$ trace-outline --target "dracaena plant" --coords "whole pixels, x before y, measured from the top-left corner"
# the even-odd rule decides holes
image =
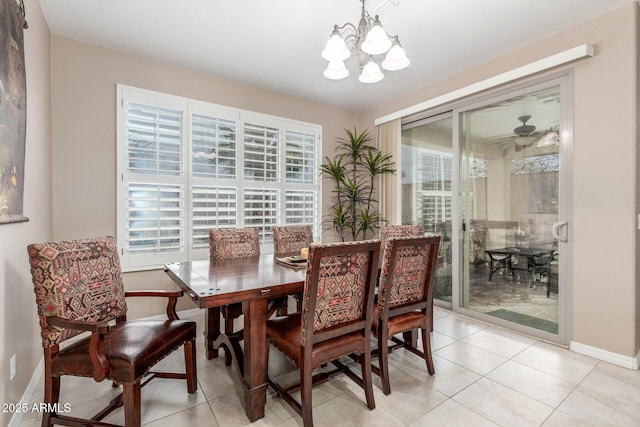
[[[346,137],[336,138],[337,145],[335,157],[325,156],[320,171],[324,178],[333,183],[332,202],[329,215],[324,219],[324,223],[327,227],[337,232],[343,242],[348,238],[354,240],[365,239],[377,230],[384,220],[379,213],[378,201],[375,197],[375,178],[385,174],[395,173],[394,164],[391,155],[381,153],[372,143],[373,139],[368,131],[359,132],[355,129],[345,129]]]

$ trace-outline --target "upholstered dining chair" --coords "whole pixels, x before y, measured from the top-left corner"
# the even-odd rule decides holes
[[[95,425],[106,416],[119,406],[124,406],[125,426],[141,426],[141,387],[154,377],[186,379],[188,393],[196,393],[197,385],[195,350],[196,322],[180,321],[175,310],[176,303],[183,291],[125,291],[116,244],[112,236],[78,240],[31,244],[28,249],[44,353],[44,402],[53,409],[59,401],[61,377],[65,375],[92,377],[95,381],[110,380],[116,385],[122,385],[123,393],[90,420],[81,420],[70,415],[63,415],[52,411],[43,413],[42,426],[61,425]],[[126,321],[127,307],[125,298],[134,296],[160,296],[168,298],[167,313],[169,320],[146,320]],[[149,372],[151,368],[159,361],[183,345],[186,373]],[[70,341],[68,340],[84,332],[90,332],[90,336]]]
[[[286,226],[273,226],[274,256],[278,257],[300,255],[302,248],[308,248],[313,241],[313,233],[311,225],[290,225]],[[299,293],[292,296],[296,299],[297,305],[297,310],[301,312],[302,306],[302,294]],[[279,309],[279,314],[283,315],[287,314],[286,305]]]
[[[260,246],[258,228],[222,228],[222,229],[209,229],[210,258],[219,260],[260,256]],[[221,311],[224,319],[224,331],[226,335],[230,337],[234,335],[233,324],[234,320],[242,315],[242,303],[234,303],[219,307],[210,308],[205,312],[206,320],[219,334],[220,328],[220,313]],[[231,349],[225,349],[225,365],[229,366],[232,362]],[[236,337],[241,340],[241,332],[237,332]],[[213,354],[218,352],[214,349]]]
[[[310,248],[306,274],[302,312],[267,320],[267,340],[292,361],[300,371],[300,384],[284,388],[269,375],[268,383],[303,419],[304,427],[313,426],[312,409],[312,384],[325,380],[334,373],[343,372],[364,389],[368,409],[375,409],[371,375],[371,322],[378,256],[380,243],[376,240],[369,241],[319,245]],[[360,354],[361,377],[359,377],[338,359],[353,353]],[[337,370],[312,375],[314,369],[331,361]],[[302,401],[297,401],[290,393],[300,388]]]
[[[405,237],[424,236],[425,234],[424,227],[419,225],[381,225],[380,228],[381,252],[381,261],[380,266],[382,263],[382,259],[384,255],[384,249],[386,245],[387,240],[392,237]]]
[[[301,249],[307,247],[309,247],[313,240],[312,225],[289,225],[287,226],[273,226],[274,252],[277,257],[296,255],[300,255]]]
[[[429,374],[435,374],[431,351],[430,338],[432,316],[433,282],[440,240],[439,236],[421,237],[394,237],[387,239],[384,251],[384,258],[379,281],[378,293],[372,321],[372,331],[378,343],[379,368],[372,368],[373,372],[380,375],[384,394],[388,395],[391,391],[390,387],[388,363],[389,341],[418,355],[425,360]],[[418,328],[421,330],[422,344],[424,350],[420,351],[407,333]],[[403,338],[398,338],[399,333]]]
[[[425,234],[423,226],[417,225],[383,225],[380,229],[381,250],[379,268],[383,267],[382,266],[386,244],[389,238],[396,237],[413,237],[424,236]],[[406,333],[411,335],[413,346],[417,345],[417,335],[413,333]]]

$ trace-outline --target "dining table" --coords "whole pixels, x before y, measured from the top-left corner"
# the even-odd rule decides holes
[[[299,264],[278,262],[273,254],[263,254],[258,256],[223,260],[203,260],[180,262],[165,264],[164,270],[175,283],[200,308],[205,309],[205,336],[207,359],[217,357],[218,350],[222,347],[231,353],[232,359],[243,385],[245,412],[251,423],[263,417],[266,400],[268,355],[268,345],[266,337],[266,322],[270,312],[269,303],[290,295],[302,292],[304,287],[306,262]],[[244,329],[242,333],[228,336],[220,332],[220,307],[241,302],[244,319]],[[239,336],[243,337],[243,347],[241,346]]]

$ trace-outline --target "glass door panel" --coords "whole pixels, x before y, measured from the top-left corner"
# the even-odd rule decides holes
[[[452,248],[451,244],[452,228],[452,166],[453,162],[452,123],[451,112],[417,121],[402,127],[401,152],[401,224],[406,225],[422,225],[427,233],[436,233],[441,235],[441,241],[435,280],[434,298],[450,306],[452,301]]]
[[[560,85],[555,85],[517,96],[488,103],[480,107],[462,112],[459,116],[460,168],[460,210],[462,222],[459,245],[461,251],[459,307],[553,335],[558,335],[559,328],[558,267],[561,257],[557,241],[552,232],[560,220]]]

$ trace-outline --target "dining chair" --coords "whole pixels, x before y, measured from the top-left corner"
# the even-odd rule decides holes
[[[182,291],[125,291],[123,283],[116,243],[112,237],[99,237],[90,239],[30,244],[28,250],[44,354],[44,402],[49,409],[43,413],[42,426],[63,425],[113,425],[99,422],[119,406],[124,406],[125,426],[132,427],[141,425],[141,388],[154,378],[175,378],[186,379],[188,393],[193,394],[197,389],[195,348],[196,322],[179,320],[175,308],[178,297],[182,296]],[[96,381],[111,380],[115,386],[122,385],[122,393],[104,409],[88,420],[82,420],[70,415],[59,414],[55,411],[60,397],[61,379],[63,375],[90,377]],[[126,320],[127,308],[125,297],[159,296],[168,298],[167,310],[168,320]],[[149,372],[153,366],[181,346],[184,346],[185,373]],[[89,331],[89,336],[70,339]]]
[[[424,236],[425,234],[424,227],[420,225],[381,225],[380,230],[381,249],[379,267],[380,269],[382,266],[384,255],[384,250],[386,246],[386,243],[390,238],[395,237]],[[417,345],[417,334],[410,332],[413,345]]]
[[[303,418],[304,427],[313,426],[312,407],[312,385],[325,381],[334,374],[342,372],[364,389],[368,409],[375,409],[371,372],[371,322],[373,311],[373,299],[380,242],[376,240],[320,245],[310,247],[304,290],[302,312],[267,320],[266,331],[268,341],[294,363],[299,370],[300,382],[293,386],[283,387],[272,377],[268,376],[268,384]],[[358,376],[338,359],[353,353],[359,354],[362,376]],[[313,374],[313,370],[330,362],[335,366],[335,370]],[[300,403],[290,394],[297,390],[301,391]]]
[[[389,340],[395,344],[392,348],[403,347],[424,359],[430,376],[435,373],[431,352],[430,335],[432,328],[432,313],[433,285],[440,240],[439,236],[420,237],[393,237],[388,239],[384,251],[384,258],[379,281],[377,300],[373,310],[372,331],[378,342],[377,352],[379,360],[379,368],[373,367],[373,372],[380,375],[384,395],[391,393],[389,377],[388,356],[390,351]],[[420,351],[407,332],[420,328],[423,350]],[[402,333],[402,339],[397,336]]]
[[[386,243],[389,238],[396,237],[423,236],[425,235],[424,227],[419,225],[381,225],[380,228],[381,252],[380,257],[380,267],[382,264]]]
[[[302,248],[308,248],[313,241],[313,233],[311,225],[290,225],[286,226],[273,226],[274,256],[279,257],[300,255]],[[302,294],[300,293],[293,295],[296,301],[297,310],[301,312],[302,306]],[[287,315],[287,307],[285,303],[279,310],[279,314],[283,315]]]
[[[215,260],[220,260],[252,257],[260,255],[260,246],[258,228],[222,228],[220,229],[209,229],[210,259]],[[242,331],[234,332],[233,324],[234,320],[242,315],[242,303],[234,303],[219,307],[209,308],[205,313],[207,323],[211,325],[215,336],[220,334],[220,315],[221,311],[224,319],[224,332],[229,337],[235,336],[238,340],[242,340]],[[225,347],[225,365],[229,366],[232,362],[231,349]],[[212,350],[214,357],[217,356],[217,350]],[[207,346],[212,345],[207,342]]]

